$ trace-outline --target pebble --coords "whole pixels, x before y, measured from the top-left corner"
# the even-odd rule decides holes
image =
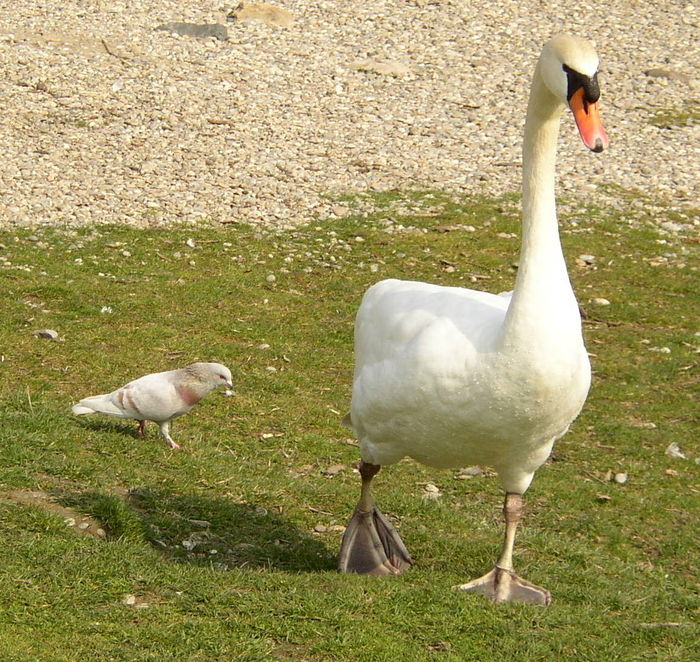
[[[596,297],[591,300],[591,303],[595,305],[603,306],[607,306],[612,305],[610,301],[604,298],[600,297]]]
[[[40,329],[32,332],[32,335],[36,337],[41,338],[57,341],[59,340],[59,333],[52,329]]]
[[[332,465],[323,470],[321,474],[328,476],[334,476],[346,469],[346,465],[342,464],[335,464],[337,465]]]
[[[225,26],[218,24],[197,24],[182,22],[170,22],[172,23],[162,24],[156,27],[155,30],[170,32],[182,36],[204,39],[211,37],[223,41],[227,41],[229,37],[227,29]]]
[[[442,494],[438,487],[431,483],[427,483],[424,487],[424,491],[422,496],[423,500],[428,501],[438,500]]]
[[[667,456],[678,459],[687,459],[686,455],[682,451],[680,447],[677,442],[671,442],[667,447],[665,453]]]

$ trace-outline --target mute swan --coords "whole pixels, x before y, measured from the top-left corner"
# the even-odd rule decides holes
[[[392,464],[407,456],[432,467],[458,467],[470,463],[494,466],[505,491],[505,539],[495,567],[484,576],[456,588],[482,593],[495,602],[510,600],[549,605],[550,592],[515,575],[512,558],[515,533],[522,509],[522,497],[538,468],[547,460],[554,442],[562,436],[583,406],[590,384],[590,367],[582,336],[579,309],[569,281],[559,239],[554,192],[555,158],[560,116],[566,104],[572,109],[582,140],[593,152],[601,152],[609,143],[598,114],[597,56],[590,42],[560,34],[545,44],[536,67],[528,106],[523,149],[523,222],[520,264],[513,293],[502,295],[420,282],[383,280],[366,291],[355,321],[356,360],[350,413],[345,420],[361,443],[361,498],[343,537],[339,561],[339,571],[372,574],[399,574],[413,563],[393,525],[375,508],[369,485],[382,465]]]

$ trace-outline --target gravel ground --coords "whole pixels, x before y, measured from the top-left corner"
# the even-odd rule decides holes
[[[245,222],[284,227],[345,212],[329,195],[372,190],[429,188],[495,194],[519,190],[521,137],[530,76],[542,43],[554,32],[566,30],[595,40],[601,57],[602,114],[611,138],[611,150],[599,156],[586,152],[569,117],[563,125],[558,168],[560,193],[599,203],[610,202],[600,185],[611,183],[638,190],[681,211],[698,204],[698,124],[666,129],[648,123],[660,109],[678,109],[697,97],[699,8],[684,0],[539,1],[535,0],[374,0],[370,2],[284,0],[277,5],[291,12],[295,21],[286,27],[256,22],[225,23],[231,5],[201,0],[120,0],[93,2],[78,0],[0,0],[1,113],[0,227],[37,224],[125,223],[142,226],[196,221]],[[176,36],[153,28],[173,21],[226,24],[229,41]],[[368,58],[397,62],[400,76],[357,69],[357,63]],[[649,69],[664,69],[663,76],[646,75]]]

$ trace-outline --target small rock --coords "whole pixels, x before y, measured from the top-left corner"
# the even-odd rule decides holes
[[[318,524],[314,526],[314,532],[319,533],[324,533],[328,531],[328,529],[325,525],[321,524]]]
[[[276,277],[274,274],[270,274],[266,277],[266,281],[269,283],[273,283],[276,281]]]
[[[32,335],[36,337],[57,341],[59,340],[59,334],[55,330],[49,329],[40,329],[32,332]]]
[[[602,494],[598,494],[597,496],[597,500],[602,503],[605,503],[611,501],[612,497],[608,495]]]
[[[281,27],[290,27],[294,21],[294,15],[289,11],[266,3],[252,4],[241,2],[238,6],[231,10],[227,17],[227,22],[246,22],[253,21],[262,23],[268,25],[273,25]]]
[[[186,549],[188,551],[190,551],[196,547],[196,543],[188,539],[182,541],[182,547]]]
[[[596,297],[591,300],[591,303],[595,305],[606,306],[611,305],[610,301],[604,298],[600,297]]]
[[[181,22],[170,22],[172,23],[162,24],[156,27],[155,30],[164,31],[177,34],[181,36],[185,36],[197,38],[207,38],[212,37],[222,41],[227,41],[229,37],[227,29],[224,25],[218,24],[197,24]]]
[[[637,420],[632,422],[631,425],[633,427],[643,429],[656,429],[657,425],[653,422]]]
[[[678,459],[687,459],[687,457],[682,451],[680,447],[676,442],[671,442],[673,443],[669,444],[665,451],[665,454],[670,457]]]
[[[407,64],[392,60],[385,60],[372,57],[356,61],[351,64],[350,68],[355,70],[399,77],[403,76],[409,72],[409,68]]]
[[[627,473],[621,472],[614,474],[614,481],[619,484],[624,484],[628,481],[628,477]]]
[[[472,466],[460,470],[460,473],[463,473],[469,475],[475,476],[483,474],[483,470],[481,467],[477,466]]]
[[[113,308],[110,306],[102,306],[100,310],[100,313],[103,314],[109,314],[113,313]]]
[[[673,221],[665,221],[660,224],[661,228],[670,232],[677,233],[684,229],[684,226],[680,224]]]
[[[667,69],[655,68],[644,71],[645,74],[650,77],[663,78],[679,81],[688,84],[692,82],[692,78],[688,75],[682,72]]]
[[[186,243],[187,246],[191,248],[195,248],[196,247],[196,243],[195,242],[192,238],[188,238],[185,243]]]
[[[670,354],[671,353],[671,349],[670,348],[665,346],[659,347],[653,346],[655,347],[648,347],[649,351],[666,354]]]
[[[422,499],[426,501],[436,500],[440,498],[441,494],[439,488],[435,485],[431,483],[427,483],[424,487],[424,493]]]
[[[126,606],[132,606],[136,605],[137,601],[137,599],[135,595],[131,594],[126,594],[122,600],[122,604]]]
[[[328,476],[332,476],[336,475],[346,469],[346,465],[340,464],[332,465],[322,471],[322,474]]]

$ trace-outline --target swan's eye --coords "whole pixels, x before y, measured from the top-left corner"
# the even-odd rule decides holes
[[[600,93],[597,75],[597,72],[591,77],[582,74],[563,63],[562,67],[567,76],[567,99],[569,102],[576,91],[583,88],[584,92],[584,100],[588,103],[596,103],[600,97]]]

